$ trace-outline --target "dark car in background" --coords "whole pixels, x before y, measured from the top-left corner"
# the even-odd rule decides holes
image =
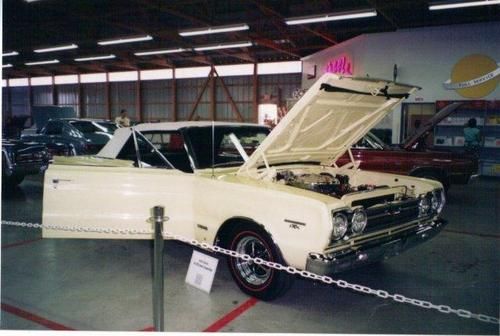
[[[18,140],[2,139],[2,187],[13,187],[21,183],[27,175],[37,174],[47,169],[51,156],[50,152],[46,146],[42,144],[30,142],[23,142]]]
[[[68,118],[62,119],[50,119],[43,128],[35,134],[22,134],[21,139],[29,141],[34,141],[46,144],[62,143],[67,145],[70,149],[70,155],[96,154],[112,137],[117,128],[116,124],[110,121],[103,120]]]
[[[435,126],[463,104],[458,102],[449,105],[439,111],[429,120],[406,139],[402,144],[394,145],[388,145],[372,133],[368,133],[351,148],[353,159],[359,161],[362,169],[426,178],[440,181],[446,190],[453,184],[467,184],[471,176],[478,172],[478,159],[476,155],[464,152],[456,153],[435,150],[426,146],[426,138]],[[337,163],[344,164],[351,161],[347,152]]]
[[[419,148],[418,146],[396,145],[390,146],[386,144],[372,133],[367,133],[358,143],[353,146],[351,150],[355,161],[360,161],[360,168],[364,170],[370,170],[432,179],[440,181],[447,190],[451,184],[466,184],[472,175],[477,173],[478,165],[477,157],[469,154],[437,151],[431,149]],[[351,161],[347,153],[336,162],[339,164],[344,164]]]

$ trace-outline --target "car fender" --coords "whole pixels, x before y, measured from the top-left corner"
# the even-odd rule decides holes
[[[237,225],[238,221],[254,223],[266,231],[281,251],[284,259],[291,265],[304,268],[308,252],[320,252],[328,245],[332,228],[329,203],[344,203],[330,197],[292,187],[276,185],[255,181],[238,185],[229,182],[217,181],[207,178],[200,178],[195,190],[205,190],[194,197],[195,207],[195,230],[196,238],[201,241],[216,242],[222,232],[226,232],[228,225]]]

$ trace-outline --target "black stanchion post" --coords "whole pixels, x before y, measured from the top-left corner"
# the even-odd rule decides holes
[[[153,318],[155,331],[164,331],[164,275],[163,262],[164,240],[162,235],[164,218],[164,207],[160,206],[156,206],[153,208],[154,226],[154,247],[153,292]]]

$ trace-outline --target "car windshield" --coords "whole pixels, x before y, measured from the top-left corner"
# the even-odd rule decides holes
[[[369,132],[355,144],[354,143],[353,148],[360,149],[373,149],[382,150],[388,146],[382,141],[382,140],[372,133],[370,132]]]
[[[82,121],[70,121],[69,123],[81,132],[85,134],[92,133],[100,132],[104,132],[109,134],[113,134],[117,127],[116,125],[110,122],[102,122],[86,121],[80,120]]]
[[[212,126],[207,127],[191,127],[184,130],[185,137],[188,139],[189,143],[197,169],[204,169],[214,167],[224,167],[239,166],[245,162],[244,156],[250,156],[266,137],[269,133],[268,127],[248,126],[214,126],[214,134],[212,134]],[[212,146],[212,138],[214,141],[215,146]],[[212,153],[216,154],[212,159]]]

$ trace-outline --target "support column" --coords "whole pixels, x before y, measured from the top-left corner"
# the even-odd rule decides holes
[[[258,113],[259,93],[259,85],[257,69],[257,63],[254,63],[253,72],[253,91],[252,112],[253,110],[252,118],[252,122],[257,123],[258,121]]]
[[[210,102],[209,119],[213,121],[217,120],[216,119],[216,76],[218,76],[215,71],[214,65],[212,65],[212,71],[214,74],[211,79],[210,84]]]
[[[141,79],[141,73],[138,69],[137,74],[138,72],[138,79],[136,82],[136,117],[139,122],[144,122],[144,118],[142,110],[142,93],[141,88],[142,90]]]
[[[77,91],[78,98],[77,105],[78,103],[79,117],[81,118],[85,118],[86,116],[86,112],[84,108],[84,104],[82,91],[83,91],[81,80],[81,74],[79,74],[77,75],[78,81],[78,93]]]
[[[9,79],[6,80],[7,84],[6,86],[7,102],[7,117],[11,117],[13,116],[12,107],[12,90],[9,84]],[[30,109],[31,111],[31,106]],[[31,116],[31,113],[30,114]]]
[[[112,120],[111,111],[111,102],[110,89],[109,74],[110,73],[106,72],[105,92],[105,103],[106,117],[108,120]]]
[[[51,77],[52,81],[52,85],[51,83],[52,89],[52,103],[53,105],[57,105],[59,104],[58,93],[57,87],[55,84],[55,77],[53,74]]]
[[[29,110],[29,114],[31,118],[32,125],[34,124],[33,113],[33,107],[34,103],[33,90],[31,81],[31,77],[28,77],[28,100]]]
[[[177,90],[176,73],[176,69],[175,66],[172,70],[172,118],[173,122],[178,120],[178,113],[177,94]]]

